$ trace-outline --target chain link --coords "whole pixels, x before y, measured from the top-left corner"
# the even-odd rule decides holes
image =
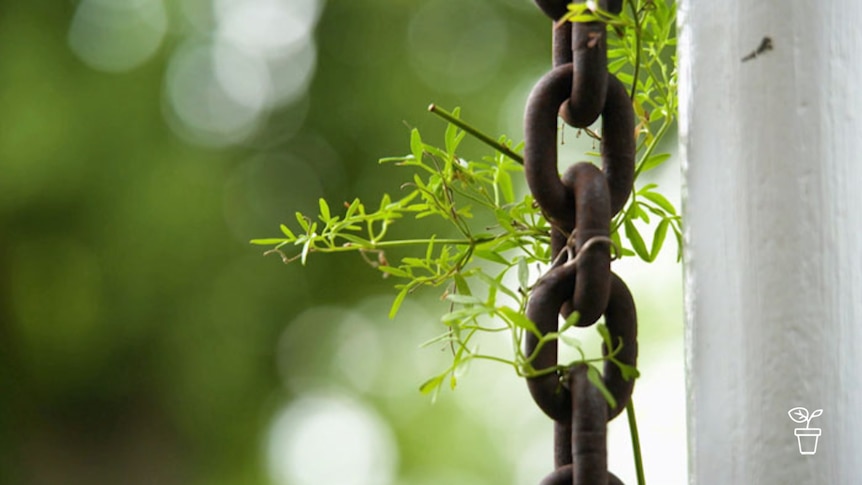
[[[591,326],[603,315],[611,342],[622,347],[618,349],[601,348],[604,356],[613,351],[618,362],[634,367],[637,359],[637,323],[635,307],[631,294],[621,279],[610,270],[610,226],[612,217],[622,209],[632,190],[635,152],[634,116],[630,99],[623,84],[607,72],[606,27],[600,22],[561,22],[568,9],[569,0],[534,0],[538,7],[553,20],[553,68],[534,87],[529,97],[525,113],[524,169],[528,185],[537,203],[551,224],[552,267],[533,287],[526,309],[526,316],[534,322],[542,335],[558,330],[559,316],[579,312],[577,326]],[[545,372],[541,370],[564,369],[558,363],[556,339],[539,346],[540,338],[530,333],[525,339],[526,355],[534,356],[533,366],[541,375],[527,379],[529,390],[538,407],[555,422],[555,470],[541,481],[541,485],[622,485],[621,481],[607,470],[606,435],[607,422],[617,416],[629,403],[635,381],[625,379],[619,367],[605,359],[602,381],[616,403],[612,407],[588,378],[588,366],[580,363],[563,371]],[[575,128],[588,128],[600,115],[602,119],[601,146],[602,169],[586,162],[575,164],[558,176],[557,130],[558,116]],[[604,10],[619,14],[623,0],[603,0],[598,5]]]

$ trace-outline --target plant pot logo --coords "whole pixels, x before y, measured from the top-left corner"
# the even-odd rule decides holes
[[[818,440],[821,433],[821,428],[814,428],[810,427],[810,421],[814,418],[822,415],[822,409],[818,409],[809,414],[808,410],[803,407],[796,407],[788,411],[789,418],[799,424],[805,423],[805,428],[795,428],[794,433],[798,441],[799,452],[803,455],[816,455]]]

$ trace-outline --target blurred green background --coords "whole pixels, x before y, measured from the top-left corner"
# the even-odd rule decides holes
[[[359,197],[375,202],[383,192],[397,193],[404,176],[394,167],[377,165],[378,158],[407,153],[409,127],[419,127],[428,141],[438,142],[445,125],[425,111],[428,103],[464,107],[463,116],[488,131],[521,139],[520,118],[528,90],[549,65],[549,22],[529,0],[0,0],[0,484],[221,484],[334,485],[536,484],[552,467],[550,424],[530,402],[526,388],[506,367],[476,366],[455,393],[444,392],[435,404],[417,392],[420,383],[447,364],[446,353],[417,346],[440,332],[438,295],[428,292],[405,304],[395,321],[386,319],[393,288],[356,255],[311,257],[309,266],[286,265],[247,243],[252,238],[278,236],[278,223],[292,221],[295,210],[314,213],[319,196],[337,202]],[[679,270],[671,256],[660,265],[621,267],[635,293],[641,313],[643,380],[638,383],[648,472],[668,483],[685,483]],[[625,479],[632,466],[624,423],[613,423],[611,467]],[[676,167],[666,172],[673,199]],[[467,153],[486,153],[476,142],[468,142]]]

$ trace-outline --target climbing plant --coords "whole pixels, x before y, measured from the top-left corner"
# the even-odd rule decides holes
[[[581,351],[579,342],[565,333],[578,321],[574,312],[558,330],[541,336],[532,322],[524,316],[528,291],[550,259],[550,227],[530,195],[520,195],[516,182],[522,175],[521,145],[504,135],[491,137],[462,119],[460,108],[449,111],[432,105],[430,110],[448,122],[442,141],[431,143],[416,129],[411,130],[408,155],[381,159],[380,163],[404,168],[405,181],[399,194],[383,194],[372,204],[357,199],[332,203],[320,198],[318,215],[296,213],[294,222],[280,225],[281,236],[251,240],[253,244],[271,247],[264,254],[280,256],[284,262],[306,264],[319,253],[355,252],[371,267],[393,281],[396,292],[389,314],[393,318],[406,298],[423,288],[435,288],[449,309],[440,317],[445,329],[427,345],[442,344],[451,349],[452,363],[421,385],[421,392],[436,394],[444,383],[454,389],[462,368],[472,360],[486,360],[506,364],[520,376],[531,377],[559,371],[570,364],[537,370],[532,364],[537,351],[554,339],[578,351],[579,361],[589,363],[589,379],[612,401],[600,378],[596,362],[608,359],[619,366],[627,378],[637,377],[637,371],[614,359],[620,347],[612,341],[605,326],[596,326],[609,350],[607,356],[590,359]],[[657,152],[674,123],[677,111],[677,72],[675,66],[675,2],[650,0],[627,0],[619,16],[596,8],[592,2],[571,5],[562,22],[605,22],[608,30],[608,71],[627,85],[636,117],[637,158],[635,169],[635,191],[612,223],[613,254],[618,258],[635,257],[651,263],[660,253],[670,231],[674,236],[679,260],[682,242],[680,214],[654,183],[642,183],[640,177],[668,161],[670,154]],[[432,234],[410,239],[390,238],[390,227],[431,218],[444,222],[451,229],[443,235]],[[485,157],[462,159],[459,149],[468,133],[493,149]],[[481,337],[504,332],[512,344],[507,354],[484,353]],[[540,337],[538,348],[530,356],[524,352],[523,339],[528,331]],[[602,133],[584,128],[583,133],[600,141]],[[389,256],[395,250],[409,254],[395,259]],[[651,237],[644,238],[644,227],[651,227]],[[588,151],[584,156],[597,158],[600,154]]]

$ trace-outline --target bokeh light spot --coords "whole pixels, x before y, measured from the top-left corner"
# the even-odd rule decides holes
[[[71,48],[80,59],[94,69],[111,72],[125,72],[140,66],[155,54],[162,42],[167,30],[167,14],[162,0],[83,0],[78,6],[73,17],[68,34],[68,41]]]
[[[220,35],[239,46],[266,54],[278,54],[295,49],[308,41],[320,10],[318,0],[217,0],[217,14],[220,22]]]
[[[350,485],[385,485],[393,482],[398,459],[394,436],[388,424],[371,408],[351,398],[339,396],[308,396],[295,401],[276,418],[270,430],[267,451],[269,470],[274,483],[281,485],[314,485],[327,484]]]
[[[174,54],[168,67],[166,96],[168,107],[168,119],[176,132],[188,140],[210,146],[224,146],[244,140],[254,131],[260,121],[261,106],[250,106],[246,103],[235,99],[219,81],[213,54],[213,46],[207,43],[191,42],[182,47]]]
[[[239,49],[230,43],[218,42],[213,47],[212,51],[216,80],[220,86],[230,98],[255,112],[262,111],[269,97],[271,86],[269,71],[265,61],[260,56],[246,50]]]
[[[202,37],[208,40],[188,43],[173,53],[166,81],[167,116],[175,132],[190,142],[219,147],[240,143],[254,135],[274,110],[288,106],[300,100],[307,90],[316,67],[317,53],[313,33],[321,8],[319,0],[215,0],[211,6],[213,23]],[[207,24],[205,10],[200,3],[191,4],[186,0],[185,7],[187,21],[199,28]]]

